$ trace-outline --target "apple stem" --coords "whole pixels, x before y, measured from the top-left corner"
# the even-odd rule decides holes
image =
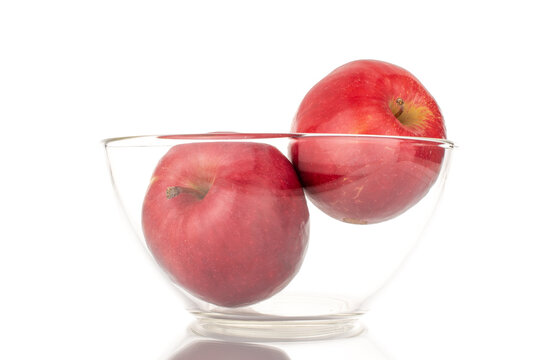
[[[399,110],[393,115],[397,118],[403,113],[404,109],[404,102],[402,98],[397,98],[396,101],[396,103],[400,106]]]
[[[200,198],[201,198],[205,196],[201,196],[200,192],[194,189],[190,188],[186,188],[178,186],[171,186],[166,189],[166,195],[167,199],[172,199],[179,195],[181,193],[190,193],[199,197]]]

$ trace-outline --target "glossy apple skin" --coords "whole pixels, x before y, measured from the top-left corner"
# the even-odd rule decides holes
[[[393,64],[375,60],[357,60],[344,65],[336,69],[315,85],[306,95],[300,105],[293,122],[292,131],[306,133],[365,134],[441,138],[447,138],[443,119],[439,108],[434,99],[418,80],[406,70]],[[389,105],[400,97],[407,106],[412,105],[419,109],[425,119],[422,123],[414,126],[405,126],[397,120]]]
[[[308,242],[309,224],[309,215],[303,190],[292,165],[276,148],[266,144],[243,142],[202,142],[176,145],[160,161],[155,170],[143,204],[142,221],[144,235],[150,251],[158,262],[178,284],[191,294],[210,303],[227,307],[238,307],[258,302],[272,296],[287,285],[300,268]],[[172,198],[167,198],[167,188],[176,187],[199,190],[201,194],[185,191]]]
[[[358,224],[372,224],[392,219],[407,210],[422,198],[437,179],[444,156],[444,148],[436,143],[389,138],[347,138],[323,137],[294,139],[290,147],[290,155],[308,196],[314,204],[327,214],[342,221]],[[400,67],[384,62],[372,60],[360,60],[343,65],[332,72],[313,87],[304,98],[293,121],[292,132],[304,133],[343,134],[361,134],[408,137],[447,138],[443,119],[435,100],[414,76]],[[399,99],[403,99],[410,122],[404,123],[395,116],[396,108],[391,107]]]

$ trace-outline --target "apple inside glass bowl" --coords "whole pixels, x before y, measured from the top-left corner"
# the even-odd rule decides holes
[[[104,141],[114,187],[133,228],[159,266],[183,295],[185,308],[197,318],[194,328],[197,333],[247,338],[288,339],[328,338],[352,334],[363,330],[359,319],[369,308],[374,297],[398,269],[414,246],[436,205],[445,181],[453,143],[442,139],[371,135],[286,133],[282,134],[209,133],[188,135],[140,136],[108,139]]]

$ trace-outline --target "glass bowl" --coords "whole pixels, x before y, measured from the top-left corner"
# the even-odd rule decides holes
[[[398,269],[413,248],[437,203],[445,181],[453,143],[448,140],[389,136],[334,134],[286,134],[209,133],[205,134],[124,137],[104,140],[113,186],[134,230],[158,265],[182,294],[185,308],[197,318],[193,329],[200,334],[260,339],[320,339],[354,334],[363,330],[358,318],[370,308],[373,298]]]

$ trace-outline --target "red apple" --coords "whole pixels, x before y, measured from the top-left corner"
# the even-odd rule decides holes
[[[309,216],[303,191],[292,164],[275,148],[267,144],[242,142],[200,142],[178,145],[170,149],[160,161],[155,170],[143,204],[142,221],[144,235],[149,248],[156,260],[180,286],[193,295],[213,304],[229,307],[236,307],[255,303],[270,297],[286,286],[300,268],[307,245]]]
[[[301,137],[293,141],[290,148],[291,157],[307,193],[313,203],[330,216],[346,222],[362,224],[376,223],[390,219],[402,213],[418,202],[427,192],[438,177],[445,150],[439,143],[420,138],[435,138],[444,139],[446,135],[443,117],[434,99],[414,76],[400,67],[384,62],[372,60],[360,60],[343,65],[332,72],[313,87],[304,98],[294,119],[292,131],[299,133],[352,134],[383,135],[378,137],[362,136],[339,137],[335,136]],[[416,139],[405,139],[401,137],[413,137]]]

